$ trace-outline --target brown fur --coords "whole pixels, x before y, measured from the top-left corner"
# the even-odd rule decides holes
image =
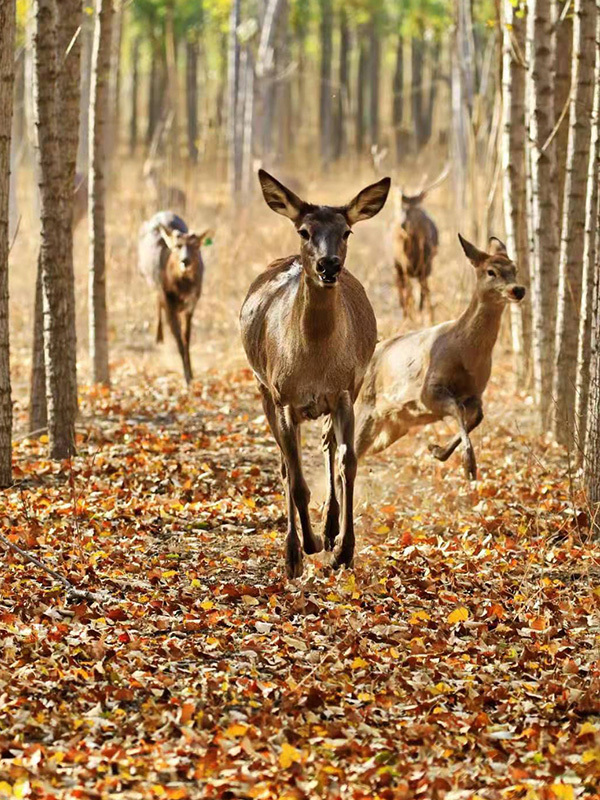
[[[433,320],[433,311],[428,281],[432,271],[433,261],[438,249],[438,230],[432,219],[420,206],[426,193],[422,193],[413,197],[402,194],[402,216],[394,232],[394,256],[400,305],[405,316],[410,317],[413,312],[413,298],[411,281],[418,281],[420,288],[419,310],[421,313],[426,305],[431,320]]]
[[[302,551],[296,527],[296,510],[299,515],[305,553],[315,553],[322,549],[324,541],[313,533],[309,513],[310,492],[302,474],[299,427],[304,420],[327,415],[324,430],[324,445],[329,482],[329,493],[324,529],[327,549],[335,549],[334,564],[351,565],[354,551],[353,489],[356,472],[353,405],[375,346],[376,322],[372,308],[361,284],[343,267],[351,225],[376,214],[384,204],[389,188],[389,179],[364,189],[347,207],[314,206],[306,203],[262,170],[259,174],[265,198],[270,207],[293,221],[301,237],[301,254],[276,261],[252,283],[240,313],[242,341],[249,361],[257,378],[266,416],[280,449],[288,506],[288,533],[286,543],[286,561],[288,576],[295,577],[302,573]],[[339,544],[335,541],[340,530],[339,517],[340,504],[335,487],[335,455],[338,447],[338,488],[342,509],[342,535]]]
[[[464,448],[464,465],[467,476],[474,479],[476,475],[475,455],[468,435],[483,419],[482,399],[491,371],[493,349],[497,338],[503,311],[508,302],[521,300],[526,290],[516,284],[516,267],[507,255],[503,244],[496,239],[490,239],[490,253],[483,253],[461,238],[464,251],[476,269],[477,283],[469,305],[458,319],[404,335],[395,336],[379,344],[365,377],[356,407],[357,423],[356,449],[359,459],[368,452],[378,452],[388,447],[414,427],[426,425],[451,415],[458,423],[461,432],[444,447],[431,444],[430,449],[436,458],[445,461],[462,441]]]

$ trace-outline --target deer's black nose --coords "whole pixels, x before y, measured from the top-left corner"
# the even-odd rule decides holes
[[[321,274],[325,274],[332,277],[336,275],[341,270],[341,261],[339,257],[335,256],[328,256],[319,259],[317,263],[317,271]]]
[[[191,264],[191,260],[190,256],[186,255],[181,258],[181,263],[187,267],[188,266]]]
[[[520,286],[517,286],[513,287],[512,292],[513,296],[518,300],[522,300],[525,295],[526,292],[525,287]]]

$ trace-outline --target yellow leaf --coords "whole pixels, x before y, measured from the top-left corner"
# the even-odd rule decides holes
[[[388,526],[384,524],[378,527],[375,532],[378,534],[386,534],[391,531],[390,530],[389,526]]]
[[[469,610],[465,607],[459,607],[450,613],[447,619],[448,623],[453,624],[465,621],[469,618]]]
[[[337,594],[333,593],[328,593],[326,597],[326,600],[330,602],[340,602],[341,598]]]
[[[365,702],[369,702],[373,699],[373,695],[370,694],[365,692],[359,692],[357,696],[359,700]]]
[[[228,727],[224,734],[227,738],[234,738],[241,737],[245,735],[247,731],[249,726],[245,724],[241,723],[236,723]]]
[[[12,794],[12,786],[8,783],[4,781],[0,781],[0,796],[5,797],[10,797]]]
[[[578,734],[578,736],[583,736],[589,734],[595,734],[598,729],[596,725],[586,720],[582,725]]]
[[[14,785],[12,791],[13,796],[17,798],[23,798],[27,796],[31,793],[31,789],[29,781],[26,779],[19,779]]]
[[[196,578],[195,578],[191,580],[191,584],[192,588],[201,588],[202,584],[201,585],[201,581]]]
[[[214,602],[213,602],[209,600],[206,600],[201,603],[201,608],[205,610],[209,610],[214,607]]]
[[[284,742],[279,758],[279,763],[282,768],[286,769],[292,765],[292,764],[301,760],[301,752],[294,747]]]
[[[356,657],[353,661],[351,667],[353,670],[367,667],[368,665],[367,661],[360,657]]]
[[[391,647],[389,651],[391,657],[392,657],[396,659],[400,657],[400,653],[399,652],[396,648],[392,647]]]
[[[593,748],[595,749],[590,749],[583,752],[581,759],[583,763],[590,763],[597,760],[600,765],[600,748]]]
[[[550,788],[554,796],[558,800],[574,800],[574,791],[572,786],[567,784],[552,784]]]
[[[168,570],[163,572],[161,577],[167,579],[175,576],[178,574],[177,571],[173,570]]]
[[[424,610],[419,610],[413,614],[409,620],[409,624],[417,624],[422,621],[425,621],[431,619],[430,615]]]

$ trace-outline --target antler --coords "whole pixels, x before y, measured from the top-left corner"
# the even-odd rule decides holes
[[[426,194],[439,185],[446,179],[450,171],[451,166],[451,162],[447,161],[442,171],[435,180],[431,183],[427,185],[427,174],[424,180],[419,191],[419,194]]]

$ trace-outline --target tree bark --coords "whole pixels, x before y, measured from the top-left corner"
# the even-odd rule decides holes
[[[396,51],[396,58],[392,90],[393,97],[392,112],[392,120],[395,137],[396,164],[400,162],[402,155],[402,142],[401,129],[403,118],[403,110],[404,96],[403,92],[404,84],[404,44],[402,34],[398,36]]]
[[[356,149],[358,154],[362,154],[364,150],[365,134],[366,87],[367,67],[367,51],[362,32],[359,32],[359,58],[357,74],[357,86],[356,95],[357,99],[356,106]]]
[[[347,13],[345,8],[341,7],[339,14],[339,32],[340,36],[339,53],[339,89],[337,95],[337,104],[335,121],[334,156],[337,160],[345,153],[347,144],[346,133],[346,117],[349,101],[349,72],[350,38]]]
[[[240,46],[237,34],[237,29],[240,23],[240,0],[232,0],[229,27],[228,70],[228,113],[227,117],[228,145],[229,156],[228,161],[228,170],[231,195],[235,198],[241,190],[242,174],[242,144],[239,133],[240,127],[238,117],[238,100],[240,89]]]
[[[111,49],[110,58],[109,91],[110,96],[108,117],[108,121],[110,133],[108,138],[109,146],[106,153],[112,153],[118,150],[120,134],[121,104],[121,62],[122,38],[124,18],[124,0],[113,0],[113,20],[111,26]]]
[[[9,0],[0,6],[0,488],[10,486],[12,479],[12,409],[10,371],[8,281],[10,165],[11,139],[13,111],[14,59],[14,47],[16,20],[16,8],[14,0]]]
[[[528,207],[531,213],[530,256],[532,307],[533,369],[535,399],[539,409],[542,427],[547,424],[551,398],[554,336],[556,316],[558,241],[558,211],[556,191],[556,167],[555,140],[551,138],[554,122],[553,87],[554,41],[551,17],[551,0],[532,0],[528,7],[526,41],[526,58],[528,66],[526,104],[529,133],[529,148]]]
[[[570,5],[573,0],[553,1],[553,16],[556,33],[556,44],[554,90],[554,113],[556,121],[563,119],[556,133],[557,190],[558,204],[558,217],[559,221],[563,219],[563,205],[565,188],[567,156],[569,133],[569,116],[568,109],[570,98],[573,36],[573,22],[570,13],[561,14],[566,5]]]
[[[131,58],[132,62],[131,104],[130,112],[129,133],[129,145],[130,155],[134,155],[137,148],[138,130],[138,111],[139,89],[139,61],[141,38],[137,35],[133,42]]]
[[[593,274],[592,298],[590,318],[591,339],[590,344],[589,379],[589,392],[583,468],[584,474],[584,482],[592,516],[592,526],[596,534],[600,534],[600,251],[597,238]],[[600,231],[600,203],[597,204],[596,231]]]
[[[198,83],[197,79],[198,65],[198,41],[195,39],[186,42],[186,89],[187,123],[188,153],[192,162],[196,163],[198,159],[198,149],[197,145],[198,135]]]
[[[587,177],[581,306],[579,320],[576,391],[576,415],[575,430],[578,456],[584,452],[587,422],[587,413],[589,401],[590,364],[595,274],[598,268],[599,255],[598,198],[598,183],[600,179],[600,14],[597,6],[596,23],[596,41],[594,93],[591,123],[591,141]]]
[[[166,95],[168,114],[171,166],[178,164],[180,156],[179,151],[179,85],[176,58],[176,45],[174,24],[175,0],[166,0],[165,33],[166,73],[167,80]]]
[[[42,239],[41,246],[44,322],[44,342],[46,373],[46,392],[48,411],[49,452],[51,458],[62,459],[75,453],[75,420],[76,400],[73,396],[73,366],[75,351],[72,289],[69,285],[72,275],[64,248],[65,215],[68,215],[69,200],[73,198],[73,182],[68,197],[61,150],[63,139],[59,137],[58,120],[62,110],[59,94],[65,85],[61,81],[58,56],[59,36],[56,6],[53,0],[36,0],[34,6],[36,23],[35,42],[35,104],[37,135],[37,154],[40,182]]]
[[[379,23],[377,15],[373,14],[370,25],[370,56],[369,60],[370,106],[369,120],[370,134],[370,142],[371,146],[378,146],[380,133],[379,116],[380,82],[380,68],[381,56]]]
[[[332,144],[333,125],[332,114],[332,61],[333,39],[333,21],[332,0],[320,0],[321,17],[320,22],[320,47],[321,51],[320,70],[320,146],[322,162],[326,166],[331,162],[333,153]]]
[[[424,41],[422,36],[412,38],[411,45],[411,92],[413,125],[416,147],[420,149],[424,140],[423,105],[423,59]]]
[[[157,111],[158,103],[157,98],[159,90],[159,76],[158,55],[156,42],[152,39],[150,42],[151,51],[148,95],[147,119],[146,138],[146,145],[149,147],[153,140],[155,130],[158,123]]]
[[[595,63],[596,4],[591,0],[575,0],[574,39],[572,73],[573,77],[570,104],[570,123],[559,268],[559,278],[553,385],[554,418],[554,434],[559,442],[570,447],[573,443],[574,429],[576,374],[578,339],[578,317],[581,305],[587,174],[589,158]]]
[[[424,111],[423,121],[424,145],[430,140],[433,127],[433,120],[439,75],[439,65],[441,45],[439,41],[435,41],[430,49],[430,84],[427,99],[427,104]]]
[[[525,89],[526,75],[525,52],[525,21],[511,0],[503,0],[503,81],[502,88],[504,121],[503,132],[504,215],[508,250],[519,268],[519,279],[526,288],[528,297],[530,288],[525,148],[526,135],[525,122]],[[511,305],[511,327],[513,350],[515,357],[515,372],[518,385],[523,387],[529,377],[531,346],[531,307],[528,300],[527,304]]]
[[[89,225],[90,241],[89,294],[89,344],[94,382],[109,385],[108,330],[106,295],[105,188],[107,118],[109,105],[109,80],[111,45],[111,30],[113,15],[112,0],[96,0],[96,17],[94,39],[90,125]]]
[[[86,13],[83,18],[81,30],[78,37],[81,41],[81,70],[80,93],[80,114],[77,164],[78,172],[87,173],[89,165],[89,155],[88,151],[89,141],[89,107],[93,34],[93,20]]]
[[[46,429],[48,425],[48,416],[46,394],[46,375],[44,345],[43,279],[42,274],[42,259],[40,250],[38,256],[38,260],[35,292],[33,338],[31,379],[30,388],[29,421],[29,432],[40,432]]]

